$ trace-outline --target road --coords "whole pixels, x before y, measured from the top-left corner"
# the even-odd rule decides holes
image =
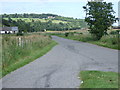
[[[118,51],[116,50],[106,48],[91,44],[66,39],[55,36],[52,36],[55,41],[59,43],[57,46],[56,46],[50,51],[45,55],[32,62],[9,74],[2,79],[2,87],[5,88],[74,88],[79,87],[79,86],[81,82],[78,78],[79,72],[83,70],[93,70],[108,71],[112,71],[117,72],[118,70]]]

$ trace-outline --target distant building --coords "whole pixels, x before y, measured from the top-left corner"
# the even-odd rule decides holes
[[[56,17],[50,16],[48,16],[48,19],[54,19]]]
[[[118,26],[120,26],[120,0],[118,3],[118,17],[119,19]]]
[[[18,33],[18,27],[0,27],[0,34],[13,34]]]

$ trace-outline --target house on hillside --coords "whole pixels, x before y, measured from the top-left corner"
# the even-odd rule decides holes
[[[0,27],[0,34],[13,34],[18,33],[18,27]]]
[[[56,17],[50,16],[48,16],[48,19],[54,19]]]

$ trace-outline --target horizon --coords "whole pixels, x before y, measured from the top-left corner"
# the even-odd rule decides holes
[[[59,16],[63,17],[67,17],[68,16],[63,16],[58,14],[48,13],[2,13],[4,14],[0,14],[1,15],[8,14],[6,15],[13,14],[42,14],[40,15],[45,14],[50,14]],[[81,18],[68,17],[68,18],[81,19]]]
[[[85,6],[87,2],[86,0],[85,1],[71,0],[72,1],[65,0],[67,1],[60,0],[62,1],[58,0],[48,0],[42,1],[44,0],[40,1],[42,0],[38,1],[40,0],[32,0],[23,2],[18,0],[16,3],[15,0],[7,1],[9,0],[3,0],[5,1],[1,1],[0,6],[1,10],[0,11],[1,14],[16,14],[14,13],[21,14],[27,13],[30,14],[32,13],[37,14],[53,14],[65,17],[68,17],[80,19],[84,19],[85,17],[85,12],[83,8],[84,4]],[[113,5],[114,3],[113,8],[116,13],[114,14],[116,18],[117,16],[118,18],[118,1],[120,0],[116,1],[112,0]],[[115,25],[118,25],[118,23],[115,23]],[[106,0],[104,0],[108,2],[110,1]]]

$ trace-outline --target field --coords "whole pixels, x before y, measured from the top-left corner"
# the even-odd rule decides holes
[[[37,21],[43,22],[47,22],[52,19],[45,19],[33,18],[11,18],[11,19],[16,21],[20,19],[26,22],[32,22],[32,20]],[[68,23],[66,21],[56,20],[52,20],[52,23],[58,23],[62,22],[63,23]],[[3,18],[7,20],[9,19],[7,18]]]
[[[80,88],[118,88],[118,73],[113,72],[109,72],[95,71],[81,71],[80,74],[80,78],[82,81],[82,85],[81,83]],[[105,90],[107,89],[103,89],[101,90]],[[119,90],[117,89],[116,89],[114,90]]]
[[[97,41],[95,40],[94,39],[91,35],[92,34],[89,34],[88,30],[76,30],[78,31],[73,31],[61,32],[63,31],[55,32],[48,32],[48,34],[55,35],[65,38],[79,41],[86,42],[94,44],[101,46],[110,48],[115,49],[119,49],[120,51],[120,47],[119,43],[120,45],[119,41],[120,43],[120,37],[119,39],[120,34],[119,36],[117,32],[119,30],[110,30],[108,31],[108,35],[105,35],[101,38],[102,39]]]
[[[56,45],[56,42],[52,41],[50,37],[45,35],[34,34],[30,34],[30,35],[21,36],[9,35],[3,35],[2,38],[2,72],[3,76],[4,76],[14,70],[34,60],[45,54],[47,52],[55,45]]]

